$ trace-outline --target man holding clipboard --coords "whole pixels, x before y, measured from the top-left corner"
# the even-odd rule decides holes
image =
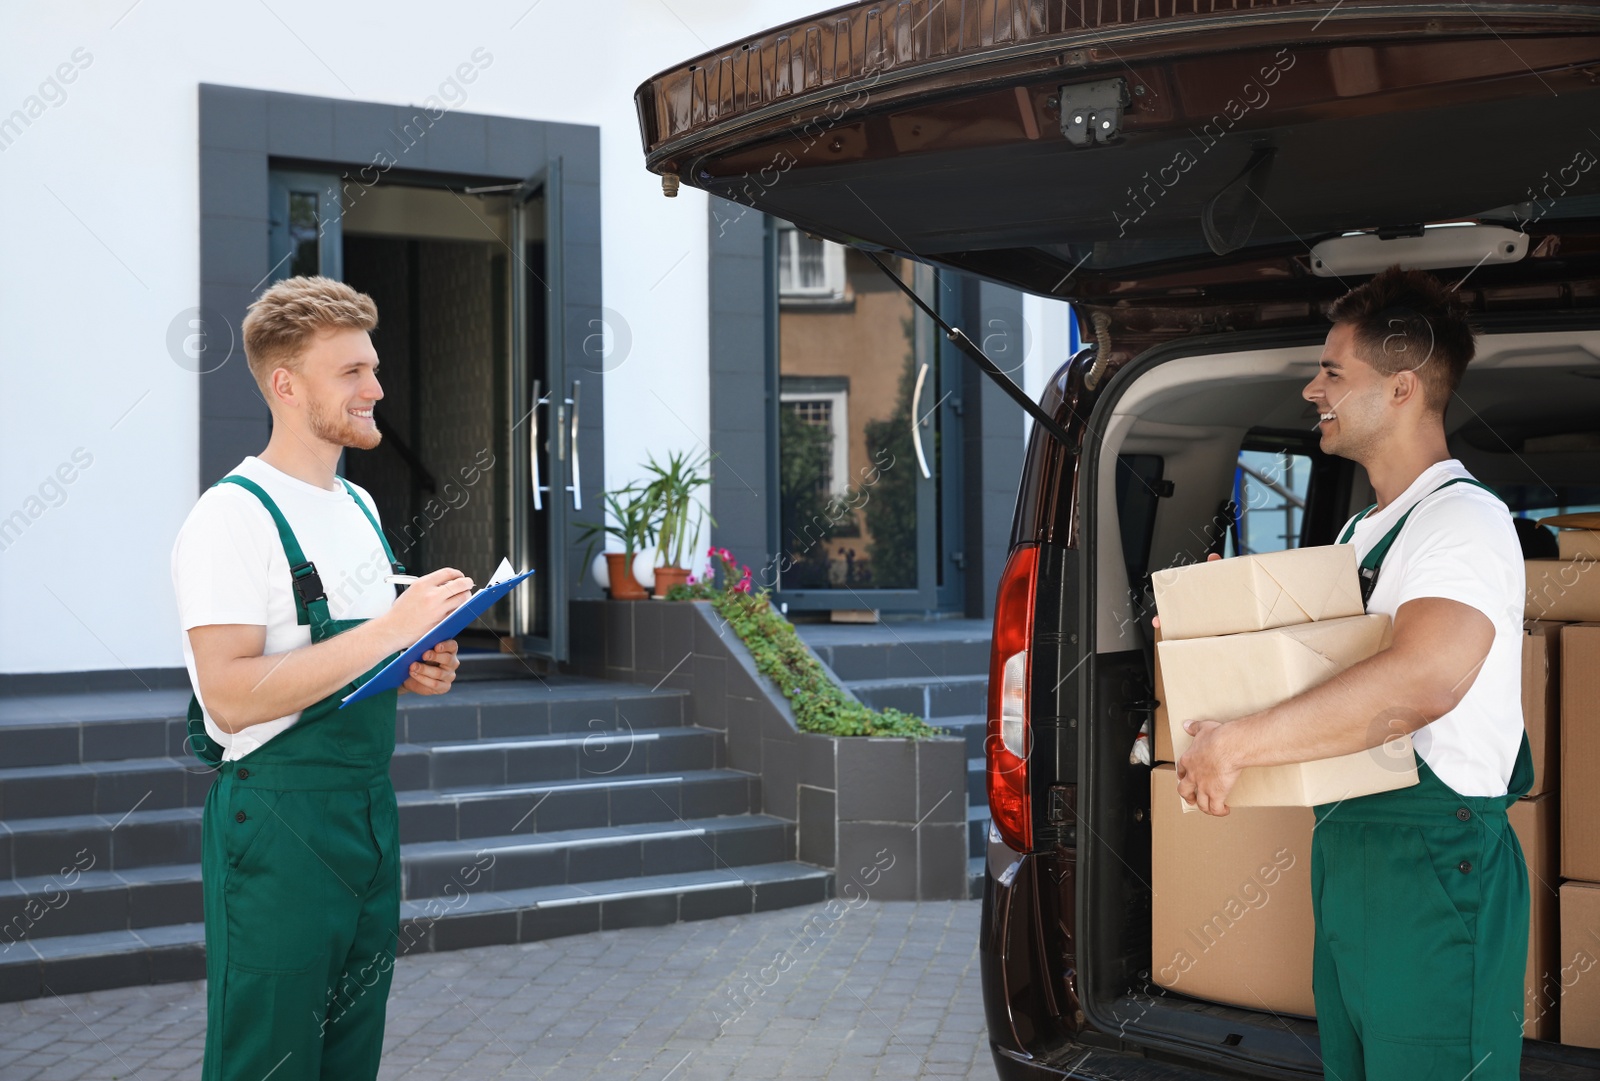
[[[444,694],[459,665],[455,640],[439,642],[412,666],[404,685],[340,706],[343,699],[468,599],[474,583],[454,568],[442,568],[415,580],[397,600],[390,579],[400,574],[368,493],[334,474],[342,449],[375,449],[381,439],[371,412],[382,393],[369,331],[378,323],[373,299],[327,277],[296,277],[277,283],[252,304],[242,327],[247,362],[272,412],[270,443],[203,494],[176,538],[171,563],[193,695],[189,711],[190,749],[218,772],[203,811],[202,862],[208,981],[204,1080],[372,1079],[377,1076],[399,920],[400,862],[396,801],[388,773],[399,693]]]

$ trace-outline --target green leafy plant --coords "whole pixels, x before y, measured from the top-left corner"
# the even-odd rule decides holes
[[[584,563],[592,560],[595,549],[605,536],[620,540],[630,563],[635,554],[655,539],[657,522],[654,504],[647,494],[647,490],[633,483],[623,488],[605,493],[603,497],[604,507],[607,512],[599,522],[580,522],[580,539],[589,541]]]
[[[693,552],[698,549],[700,521],[717,525],[703,501],[696,497],[696,491],[710,484],[710,476],[702,471],[709,462],[709,454],[694,456],[687,452],[671,452],[664,467],[650,455],[646,469],[654,476],[644,490],[658,520],[659,549],[666,566],[686,567]],[[688,533],[692,522],[694,533]]]
[[[767,590],[753,590],[749,568],[739,566],[727,549],[712,548],[709,553],[722,565],[722,586],[704,580],[675,588],[668,594],[668,600],[707,599],[750,651],[759,672],[772,681],[790,702],[800,730],[835,736],[875,736],[925,738],[946,734],[922,719],[896,709],[874,710],[850,698],[802,644],[793,626],[770,606]]]

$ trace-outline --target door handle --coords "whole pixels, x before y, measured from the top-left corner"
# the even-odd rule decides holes
[[[571,407],[570,426],[569,433],[571,457],[571,484],[566,488],[573,495],[573,510],[582,510],[580,478],[579,443],[579,414],[580,380],[574,379],[572,386],[572,396],[567,400]]]
[[[920,429],[922,422],[920,415],[920,399],[929,367],[928,363],[922,363],[915,383],[911,408],[911,432],[915,453],[923,479],[931,479],[931,472],[926,460],[920,436]]]
[[[530,411],[530,461],[533,509],[543,510],[542,492],[548,490],[541,484],[539,460],[539,436],[538,407],[549,400],[541,395],[541,382],[534,379],[532,391],[532,407]]]

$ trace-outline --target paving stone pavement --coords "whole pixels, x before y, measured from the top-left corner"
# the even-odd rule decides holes
[[[381,1075],[382,1081],[496,1078],[634,1078],[649,1081],[718,1081],[733,1078],[921,1079],[966,1078],[992,1081],[995,1075],[985,1034],[978,969],[979,902],[900,903],[838,900],[820,905],[652,928],[633,929],[406,958],[396,962]],[[162,1081],[199,1078],[204,1025],[203,981],[103,991],[0,1005],[0,1077],[8,1081]]]

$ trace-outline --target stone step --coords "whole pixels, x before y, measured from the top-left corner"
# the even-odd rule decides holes
[[[742,814],[760,807],[759,777],[727,769],[703,769],[628,776],[536,782],[530,784],[409,790],[398,793],[401,843],[465,839]],[[119,815],[85,815],[12,819],[0,824],[0,884],[6,879],[58,875],[81,859],[92,860],[96,869],[115,871],[156,865],[192,863],[200,860],[200,806],[146,810],[142,808]]]
[[[990,824],[990,814],[986,799],[978,803],[969,803],[967,819],[968,825],[969,857],[981,857],[987,853],[987,836]]]
[[[987,806],[987,780],[986,759],[982,757],[968,758],[968,800],[969,806]]]
[[[788,860],[795,852],[792,824],[762,814],[700,819],[441,842],[402,845],[402,897],[407,900],[446,898],[477,891],[499,892],[621,878],[706,871]],[[198,863],[130,868],[119,872],[81,865],[56,874],[0,882],[0,959],[20,941],[146,928],[203,920],[201,867]]]
[[[969,758],[983,756],[985,752],[985,742],[987,735],[987,719],[982,713],[973,715],[946,717],[940,717],[936,722],[938,726],[947,730],[951,735],[963,738],[966,743],[966,752]]]
[[[896,708],[936,723],[946,717],[969,716],[985,712],[988,676],[984,675],[949,675],[925,680],[889,679],[850,681],[846,685],[864,703],[876,709]]]
[[[802,632],[802,637],[843,682],[892,678],[933,681],[953,675],[987,675],[990,662],[990,644],[987,632],[980,638],[929,641],[919,640],[818,643],[815,636]]]
[[[592,931],[667,924],[821,902],[833,892],[830,872],[791,861],[751,866],[485,893],[462,894],[441,905],[437,899],[402,902],[401,951],[411,953],[533,941]],[[26,940],[0,952],[0,1002],[204,977],[204,925],[197,921],[158,927]]]
[[[720,766],[721,736],[713,730],[682,726],[658,729],[596,728],[589,732],[460,742],[397,745],[389,774],[397,790],[598,778]],[[118,816],[136,808],[149,810],[202,806],[215,774],[196,760],[163,757],[0,769],[0,820],[99,814]]]
[[[456,687],[447,695],[431,697],[400,696],[397,714],[397,743],[420,743],[502,739],[616,728],[642,730],[687,724],[686,692],[566,676],[550,676],[539,679],[503,679],[476,681]],[[190,696],[187,690],[159,689],[146,692],[111,692],[18,696],[0,700],[0,762],[9,768],[166,757],[193,760],[187,748],[186,712]]]

